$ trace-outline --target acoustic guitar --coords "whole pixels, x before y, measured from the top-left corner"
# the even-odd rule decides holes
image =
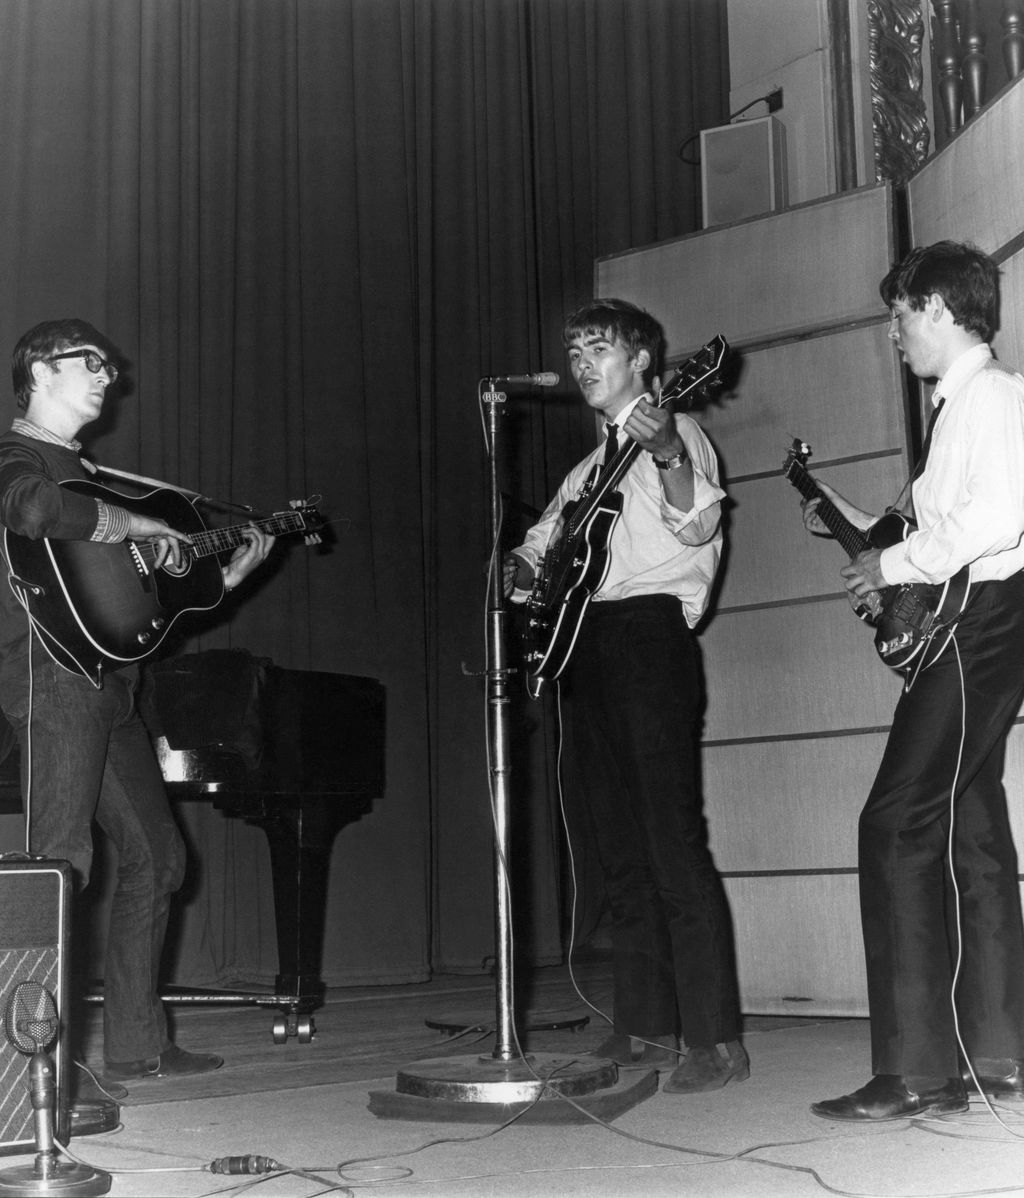
[[[168,562],[156,568],[157,546],[148,541],[99,542],[25,537],[5,529],[3,539],[9,584],[26,611],[44,648],[55,662],[72,673],[80,673],[99,689],[104,670],[136,662],[155,652],[182,613],[213,609],[225,595],[219,555],[244,543],[246,528],[253,526],[274,537],[301,532],[309,545],[318,542],[323,521],[315,507],[296,501],[289,510],[227,528],[207,529],[193,502],[177,492],[162,487],[136,498],[87,480],[63,480],[60,486],[166,522],[169,526],[190,535],[192,544],[181,544],[181,564],[175,568]]]

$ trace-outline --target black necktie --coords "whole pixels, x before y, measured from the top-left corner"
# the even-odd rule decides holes
[[[606,423],[606,438],[604,455],[602,468],[607,467],[615,456],[618,448],[617,431],[617,426],[613,423]]]
[[[942,396],[935,406],[929,421],[920,457],[914,472],[914,477],[919,477],[923,471],[930,451],[935,424],[945,402],[945,396]]]

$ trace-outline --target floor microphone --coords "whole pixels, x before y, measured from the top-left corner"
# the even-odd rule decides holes
[[[60,1021],[53,995],[38,982],[26,981],[15,985],[4,1013],[3,1026],[7,1039],[14,1048],[31,1057],[29,1068],[29,1087],[35,1137],[36,1156],[32,1165],[18,1166],[0,1170],[0,1196],[8,1195],[29,1198],[36,1195],[103,1195],[109,1192],[112,1180],[110,1174],[87,1165],[60,1159],[54,1132],[56,1101],[56,1089],[53,1064],[47,1050],[59,1032]]]

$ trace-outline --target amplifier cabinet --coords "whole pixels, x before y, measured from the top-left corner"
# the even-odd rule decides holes
[[[69,976],[68,955],[71,882],[71,870],[67,862],[15,854],[0,855],[0,1154],[27,1153],[35,1149],[34,1121],[29,1088],[29,1056],[15,1048],[8,1039],[4,1025],[12,993],[21,982],[37,982],[52,994],[60,1017],[60,1032],[48,1050],[54,1066],[57,1101],[54,1117],[55,1136],[66,1144],[69,1130],[68,980]]]

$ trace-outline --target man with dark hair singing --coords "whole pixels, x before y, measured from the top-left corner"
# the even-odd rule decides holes
[[[702,701],[698,650],[693,630],[706,609],[721,553],[721,490],[715,453],[696,421],[655,402],[663,334],[651,315],[622,300],[598,300],[572,315],[563,330],[571,371],[586,403],[612,427],[618,445],[640,447],[618,485],[622,509],[608,539],[609,565],[586,608],[565,672],[578,807],[597,850],[612,918],[614,1032],[596,1052],[623,1064],[675,1066],[664,1088],[677,1094],[710,1090],[749,1076],[748,1058],[742,1046],[730,916],[723,888],[708,848],[696,762]],[[581,493],[606,450],[599,447],[572,470],[524,543],[505,558],[505,591],[520,599],[533,583],[538,564],[559,537],[563,508]],[[680,1062],[679,1031],[688,1050]]]
[[[106,672],[101,685],[49,658],[11,586],[0,586],[0,705],[18,736],[32,853],[71,862],[78,889],[88,883],[93,853],[91,822],[95,820],[116,846],[118,857],[117,882],[112,901],[104,975],[104,1050],[106,1078],[121,1081],[203,1072],[223,1063],[217,1055],[191,1053],[171,1043],[157,984],[171,895],[182,883],[186,851],[170,810],[157,761],[134,704],[138,670],[133,664]],[[188,536],[159,519],[60,485],[64,482],[91,478],[76,438],[81,428],[100,416],[107,388],[119,375],[112,346],[90,325],[76,318],[42,323],[21,337],[12,359],[13,386],[21,414],[0,440],[0,523],[10,532],[29,539],[151,542],[155,547],[154,568],[178,563]],[[236,585],[265,559],[273,540],[252,526],[222,571],[226,590]]]
[[[1024,695],[1024,377],[996,361],[989,346],[998,315],[998,269],[993,259],[971,246],[947,241],[912,251],[880,284],[881,297],[890,309],[889,335],[916,377],[938,379],[926,453],[911,486],[916,528],[899,544],[866,550],[840,571],[852,601],[870,603],[881,589],[903,583],[940,584],[969,568],[970,590],[946,647],[915,676],[898,701],[881,764],[859,820],[859,876],[871,1026],[873,1078],[853,1093],[812,1105],[813,1113],[834,1120],[877,1121],[966,1109],[965,1079],[995,1098],[1024,1098],[1024,944],[1016,861],[1002,780],[1006,740]],[[852,524],[866,532],[875,520],[820,483],[820,489]],[[827,531],[814,500],[804,503],[804,526],[818,535]]]

